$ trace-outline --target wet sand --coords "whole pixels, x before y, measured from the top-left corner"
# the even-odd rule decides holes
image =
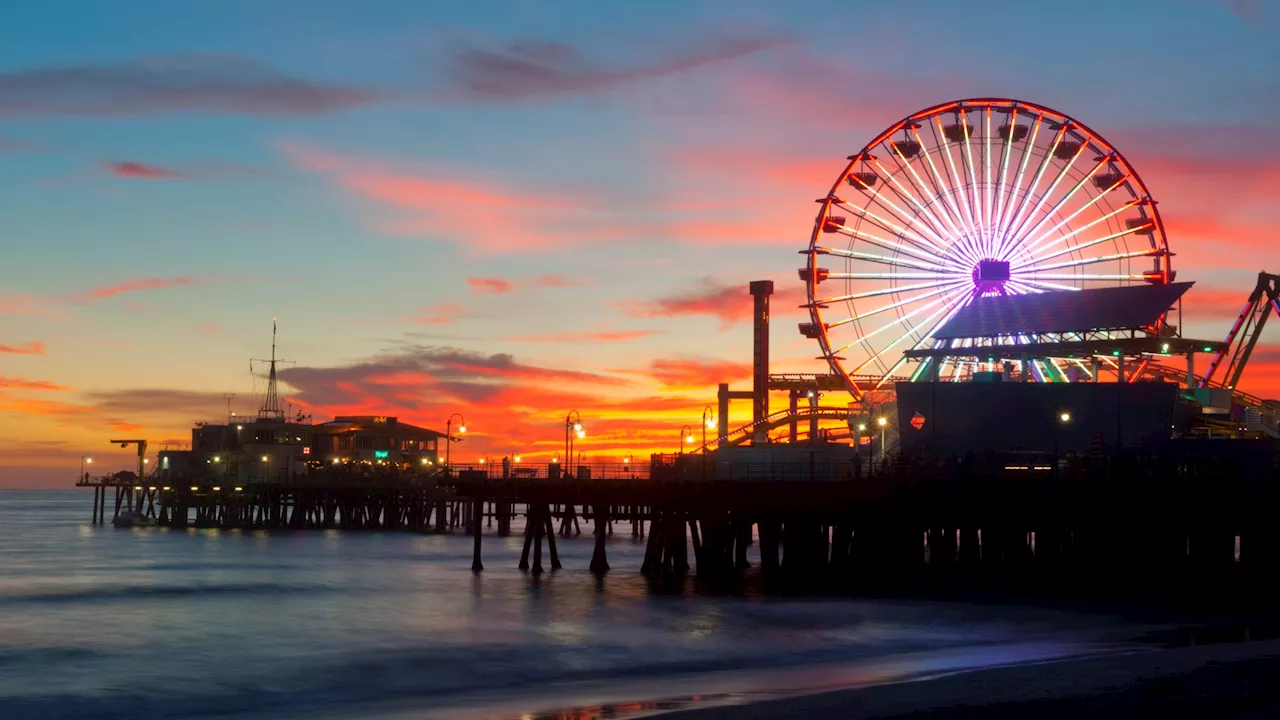
[[[973,720],[1100,718],[1280,718],[1280,639],[1257,642],[1190,647],[972,671],[924,680],[846,690],[740,705],[681,711],[662,715],[663,720],[746,720],[788,718],[830,718],[834,720],[870,718]]]

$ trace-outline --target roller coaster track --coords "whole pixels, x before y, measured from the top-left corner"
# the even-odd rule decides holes
[[[815,408],[802,408],[793,414],[787,409],[770,414],[757,423],[752,423],[729,432],[725,438],[722,446],[739,446],[751,440],[759,429],[767,432],[788,424],[793,421],[806,422],[812,419],[819,419],[847,421],[850,411],[846,406],[841,408],[820,406]],[[702,453],[716,448],[716,440],[701,448]]]

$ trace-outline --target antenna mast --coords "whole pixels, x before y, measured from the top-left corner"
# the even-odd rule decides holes
[[[273,318],[272,350],[270,360],[251,359],[251,368],[253,362],[269,362],[268,386],[263,404],[258,413],[259,419],[270,419],[282,421],[285,419],[285,413],[281,410],[278,392],[277,369],[277,363],[291,363],[295,361],[276,359],[276,341],[277,331],[276,318]]]
[[[237,396],[232,393],[227,393],[223,395],[226,402],[226,413],[227,423],[230,424],[235,414],[231,409],[233,399]]]

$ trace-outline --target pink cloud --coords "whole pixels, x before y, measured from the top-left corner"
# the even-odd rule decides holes
[[[196,285],[208,279],[194,276],[182,276],[169,278],[149,277],[142,277],[111,285],[99,286],[68,296],[67,301],[75,303],[90,303],[128,293],[162,290],[177,287],[184,287]]]
[[[185,176],[173,170],[160,166],[131,161],[117,161],[115,162],[104,162],[103,167],[110,174],[119,178],[142,179],[178,179]]]
[[[544,251],[593,240],[609,239],[608,207],[587,196],[553,191],[537,191],[490,176],[481,177],[440,170],[410,172],[373,160],[334,154],[290,143],[283,151],[298,168],[324,176],[336,186],[371,205],[374,211],[372,223],[379,231],[394,235],[421,236],[451,242],[477,253]]]
[[[681,317],[707,315],[719,319],[723,329],[751,319],[753,303],[746,283],[728,285],[709,279],[703,279],[698,287],[692,290],[647,300],[630,300],[619,303],[623,310],[633,317]],[[804,301],[802,288],[775,285],[775,293],[771,298],[771,314],[777,316],[797,313],[795,307]]]
[[[425,307],[416,314],[406,319],[409,323],[424,325],[439,325],[450,324],[460,317],[465,310],[461,306],[450,304],[442,304],[433,306]]]
[[[467,277],[466,282],[473,292],[485,294],[504,294],[513,290],[515,286],[512,282],[498,278],[477,278]]]

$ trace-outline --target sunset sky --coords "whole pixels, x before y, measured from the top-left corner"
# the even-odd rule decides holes
[[[816,344],[799,336],[800,268],[817,206],[850,155],[883,129],[917,109],[975,95],[1023,98],[1066,112],[1103,134],[1133,163],[1160,204],[1179,280],[1196,280],[1185,311],[1187,335],[1222,339],[1261,270],[1280,273],[1280,2],[1183,0],[861,3],[501,1],[482,3],[49,0],[6,9],[0,39],[0,486],[62,486],[72,482],[84,452],[108,470],[129,464],[109,437],[146,437],[156,446],[188,442],[191,423],[225,416],[226,393],[239,413],[256,409],[265,381],[250,374],[249,359],[270,353],[271,317],[279,317],[284,394],[316,417],[377,412],[442,430],[449,413],[463,412],[471,429],[460,458],[556,449],[566,412],[576,407],[588,428],[588,457],[675,450],[681,424],[696,426],[719,381],[747,386],[750,356],[748,280],[775,279],[774,371],[825,372]],[[1280,319],[1275,319],[1245,374],[1245,390],[1280,397]]]

